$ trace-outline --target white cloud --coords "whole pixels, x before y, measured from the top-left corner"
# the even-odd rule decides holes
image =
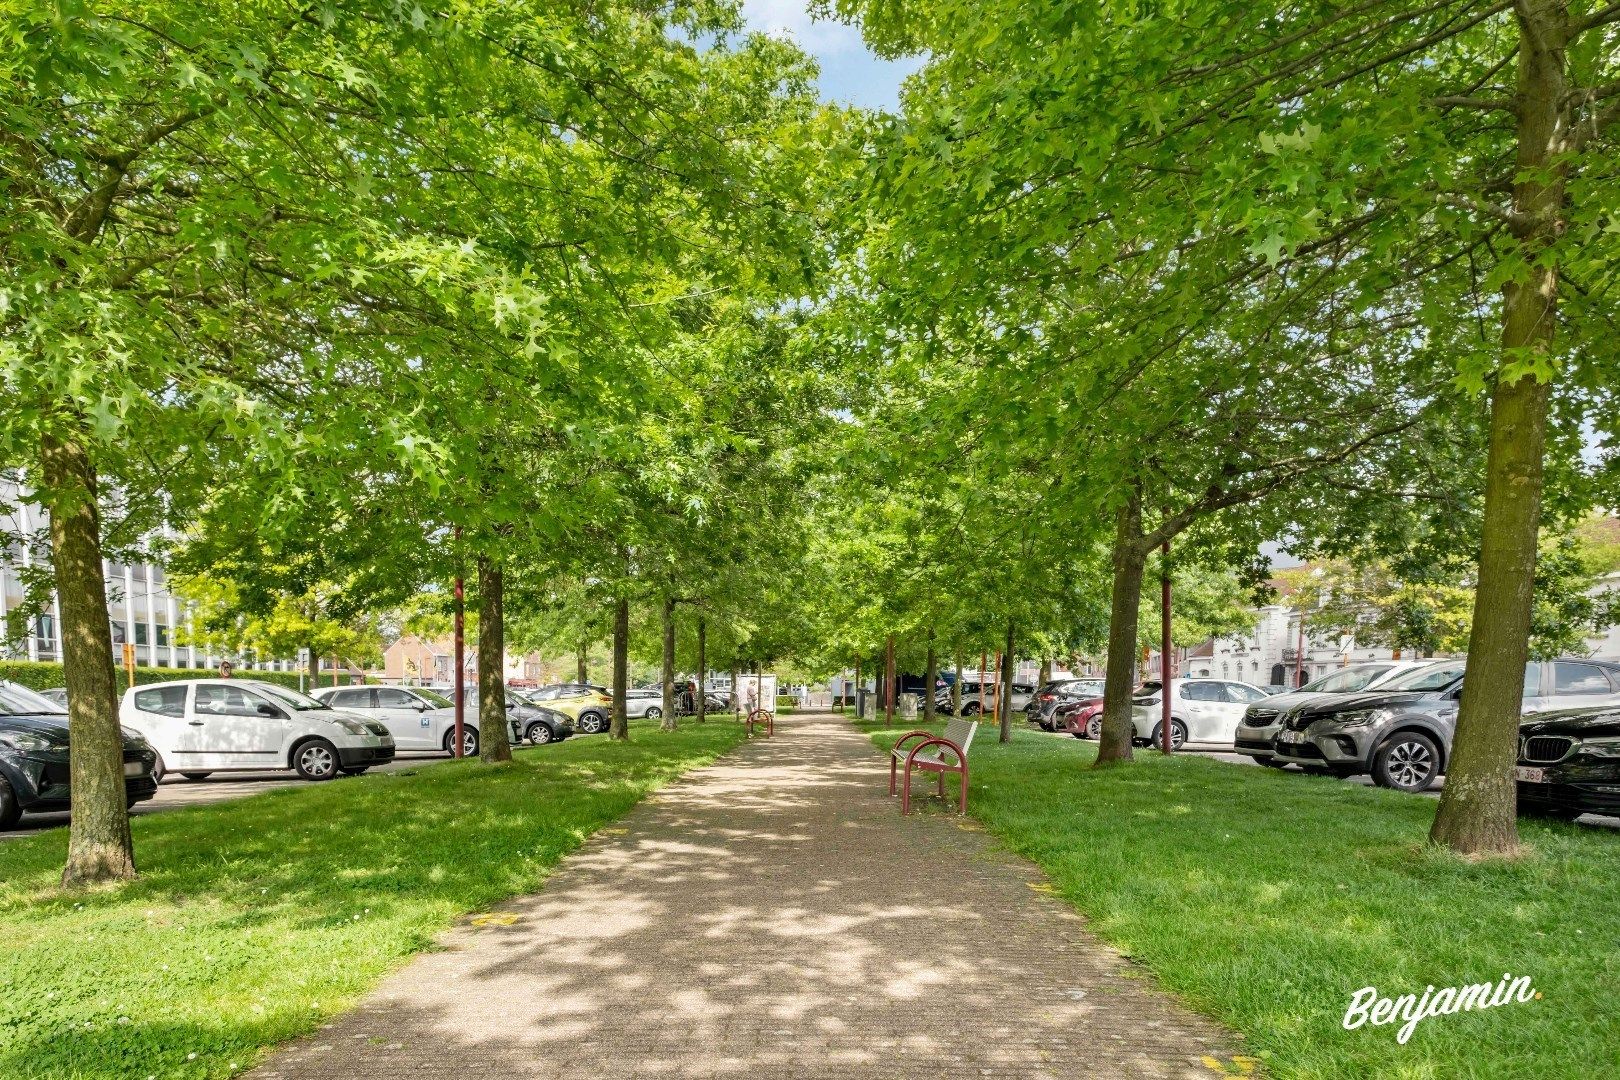
[[[803,0],[743,0],[742,9],[745,20],[751,28],[773,34],[790,36],[805,50],[821,57],[866,52],[858,28],[831,20],[817,20],[812,18]]]

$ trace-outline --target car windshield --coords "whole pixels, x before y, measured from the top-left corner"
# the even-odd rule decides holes
[[[414,688],[413,692],[421,699],[437,708],[452,708],[454,704],[453,700],[434,691],[418,688]]]
[[[1464,666],[1461,662],[1437,664],[1415,669],[1394,678],[1376,689],[1380,691],[1393,691],[1424,692],[1440,690],[1449,686],[1464,674]]]
[[[1300,688],[1300,692],[1337,693],[1349,693],[1362,690],[1378,676],[1389,670],[1389,665],[1369,665],[1342,669],[1317,679]]]
[[[0,711],[10,715],[32,714],[66,715],[66,708],[16,683],[6,682],[0,684]]]
[[[297,711],[328,710],[332,707],[321,701],[292,689],[275,684],[265,683],[254,683],[255,689],[277,699]]]

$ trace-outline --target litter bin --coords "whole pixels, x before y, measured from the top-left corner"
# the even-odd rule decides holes
[[[865,689],[858,689],[856,695],[857,718],[867,719],[867,712],[870,695]]]

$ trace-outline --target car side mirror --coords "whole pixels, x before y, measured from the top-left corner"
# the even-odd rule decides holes
[[[433,707],[424,702],[418,701],[413,706],[416,711],[423,712],[428,711]]]
[[[279,718],[283,715],[274,705],[264,702],[259,702],[256,707],[256,711],[258,715],[273,718]]]

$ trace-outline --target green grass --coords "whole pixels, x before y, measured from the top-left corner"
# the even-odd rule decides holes
[[[1060,896],[1088,917],[1091,929],[1155,972],[1159,982],[1195,1008],[1232,1026],[1272,1075],[1285,1077],[1492,1078],[1590,1078],[1620,1075],[1620,833],[1576,825],[1520,823],[1532,855],[1511,863],[1473,864],[1424,845],[1436,804],[1428,799],[1321,778],[1183,756],[1141,753],[1133,766],[1093,772],[1094,744],[1018,731],[1010,745],[997,745],[994,729],[982,728],[972,750],[970,811],[1010,847],[1043,867]],[[1397,1024],[1346,1031],[1340,1025],[1355,990],[1375,985],[1383,996],[1499,979],[1504,972],[1531,976],[1543,1000],[1425,1019],[1404,1047],[1396,1042]],[[876,731],[873,740],[887,746],[899,733]]]
[[[647,792],[716,757],[744,738],[741,724],[685,723],[677,733],[661,734],[653,724],[635,723],[630,745],[589,737],[520,752],[511,766],[445,762],[328,783],[277,790],[234,802],[133,819],[140,878],[124,886],[69,893],[56,886],[66,847],[65,829],[0,844],[0,1078],[223,1077],[247,1068],[265,1047],[309,1031],[351,1003],[460,916],[538,887],[551,867],[601,825],[622,815]]]

